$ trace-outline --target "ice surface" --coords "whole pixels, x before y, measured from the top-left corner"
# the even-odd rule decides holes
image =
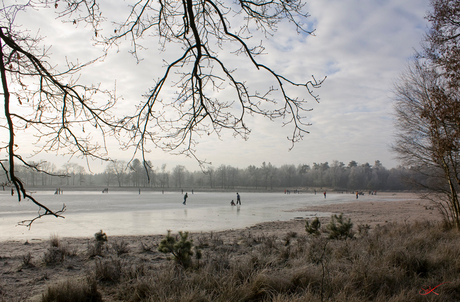
[[[310,217],[317,213],[294,211],[308,205],[322,205],[356,201],[353,194],[328,194],[326,199],[320,194],[248,193],[240,193],[242,206],[230,206],[230,200],[236,201],[236,193],[218,193],[188,192],[187,204],[183,206],[183,195],[179,193],[144,192],[132,191],[112,191],[105,193],[91,191],[66,191],[61,195],[55,195],[51,192],[36,192],[33,196],[54,210],[61,209],[62,203],[66,205],[65,219],[48,216],[35,221],[31,229],[17,225],[19,221],[35,217],[38,209],[28,200],[18,203],[17,198],[5,192],[0,192],[0,241],[11,240],[25,240],[49,238],[53,234],[63,237],[93,237],[94,233],[102,229],[108,236],[128,235],[166,234],[167,230],[196,232],[203,231],[217,231],[242,228],[266,221],[284,221],[300,217]]]

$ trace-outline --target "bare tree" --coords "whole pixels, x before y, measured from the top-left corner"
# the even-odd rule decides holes
[[[144,167],[148,172],[146,153],[153,147],[196,158],[201,164],[205,163],[194,154],[198,136],[215,134],[219,137],[224,129],[247,140],[250,131],[246,122],[248,115],[260,115],[270,119],[283,119],[283,125],[292,124],[292,135],[288,138],[293,144],[302,138],[309,124],[303,115],[310,110],[304,97],[319,101],[312,89],[320,87],[322,82],[315,79],[299,82],[294,81],[258,60],[265,51],[262,42],[256,44],[252,38],[258,32],[262,38],[273,36],[280,22],[290,22],[296,31],[305,34],[312,34],[303,23],[308,16],[302,0],[239,0],[235,2],[212,0],[140,0],[129,3],[121,22],[110,20],[101,9],[97,0],[62,0],[51,3],[46,0],[32,0],[23,5],[5,5],[1,8],[0,43],[2,61],[0,67],[5,106],[3,126],[9,137],[2,148],[8,152],[8,166],[2,165],[10,181],[19,193],[19,199],[31,199],[45,213],[37,216],[49,215],[60,216],[64,209],[53,211],[29,195],[14,171],[15,162],[19,161],[31,169],[47,173],[38,165],[30,165],[19,153],[14,139],[17,132],[33,130],[37,134],[39,151],[108,159],[105,138],[109,135],[119,138],[124,149],[134,149],[132,161],[139,151],[142,155]],[[131,52],[139,63],[152,37],[156,37],[163,51],[180,48],[177,58],[165,63],[163,72],[141,100],[135,100],[135,114],[115,118],[111,112],[116,100],[115,93],[101,90],[98,85],[89,87],[78,84],[76,75],[86,66],[97,60],[81,64],[69,62],[65,70],[56,70],[48,61],[47,49],[41,47],[42,41],[16,24],[16,15],[29,10],[48,9],[50,5],[56,12],[58,17],[65,22],[90,24],[97,43],[105,46],[106,52],[128,39],[132,46]],[[233,61],[220,53],[245,56],[254,70],[269,76],[272,81],[262,90],[249,87],[251,78],[246,78],[237,72]],[[30,109],[29,115],[12,111],[12,101]],[[173,87],[176,92],[172,95],[166,87]],[[102,140],[91,139],[97,134]],[[33,220],[24,223],[30,226]],[[113,21],[109,26],[105,21]]]
[[[295,176],[297,171],[295,166],[293,165],[284,165],[280,167],[280,176],[282,179],[281,185],[284,186],[289,187],[293,187],[294,179]]]
[[[404,74],[396,87],[396,112],[398,133],[394,149],[403,163],[422,174],[424,178],[417,180],[417,184],[427,189],[429,193],[425,197],[436,202],[448,224],[460,229],[460,207],[458,195],[460,191],[460,108],[460,2],[451,0],[432,0],[431,5],[433,9],[428,13],[427,18],[431,24],[430,30],[423,42],[423,51],[417,55],[417,59]]]
[[[434,64],[441,67],[439,71],[447,80],[447,84],[452,88],[457,87],[460,80],[460,29],[460,2],[456,0],[431,0],[432,11],[428,12],[427,19],[431,24],[431,28],[424,41],[423,45],[423,50],[420,56],[428,59]]]
[[[105,169],[103,175],[104,183],[108,188],[116,179],[116,175],[114,169],[109,164]]]
[[[257,189],[259,185],[259,181],[261,174],[261,172],[259,168],[253,165],[250,165],[247,169],[250,176],[253,181],[253,186]]]
[[[106,168],[106,172],[109,173],[114,174],[116,177],[118,184],[119,188],[123,185],[126,174],[126,162],[122,160],[112,160]]]
[[[75,175],[78,175],[78,182],[79,186],[81,186],[86,183],[85,175],[86,177],[85,168],[83,166],[77,165],[75,168]],[[75,179],[75,176],[74,177]]]
[[[140,187],[141,185],[141,173],[143,173],[143,171],[142,164],[140,160],[136,158],[137,159],[132,160],[130,164],[129,163],[129,168],[132,184],[133,182],[133,186],[137,186]]]
[[[177,49],[177,45],[181,45],[181,51],[175,60],[165,63],[165,70],[145,96],[145,100],[139,102],[136,113],[123,119],[123,125],[128,125],[130,139],[123,144],[126,149],[133,147],[145,156],[149,144],[167,151],[195,156],[196,135],[220,134],[223,129],[229,129],[236,135],[246,139],[250,131],[245,122],[245,115],[261,115],[271,119],[281,118],[285,121],[294,125],[292,135],[289,139],[294,143],[303,137],[309,123],[305,121],[304,113],[311,110],[303,97],[293,95],[289,87],[304,87],[306,94],[318,99],[311,89],[319,87],[322,82],[314,79],[301,83],[294,82],[270,67],[258,62],[257,57],[265,52],[262,43],[253,45],[252,31],[259,32],[266,37],[274,34],[279,22],[290,22],[297,31],[306,34],[313,33],[305,29],[303,22],[309,15],[304,10],[304,3],[300,0],[249,1],[243,0],[232,2],[209,0],[158,1],[144,0],[132,2],[122,22],[114,22],[111,33],[104,35],[101,23],[103,19],[98,14],[96,1],[65,1],[69,5],[60,5],[60,16],[74,15],[80,8],[89,15],[71,20],[76,23],[83,21],[92,23],[97,41],[108,48],[115,47],[128,38],[132,44],[132,53],[139,63],[142,59],[142,52],[147,48],[142,45],[156,36],[162,50]],[[248,61],[255,69],[272,77],[273,81],[265,91],[251,90],[246,82],[251,79],[237,77],[235,63],[218,55],[224,51],[246,56]],[[231,99],[214,95],[232,89]],[[172,83],[176,90],[173,97],[166,88]]]
[[[174,169],[173,168],[172,175],[174,179],[176,188],[180,188],[182,187],[186,170],[184,166],[182,165],[177,165]]]
[[[450,118],[451,115],[459,114],[449,104],[460,101],[459,94],[447,88],[442,76],[431,66],[415,61],[413,65],[406,71],[396,86],[396,100],[395,105],[397,134],[395,143],[392,147],[403,164],[412,168],[425,177],[415,179],[417,185],[429,191],[423,196],[433,201],[437,204],[447,223],[460,229],[460,208],[458,196],[460,189],[459,171],[460,167],[460,124],[452,121],[457,118]]]
[[[47,1],[29,1],[25,4],[3,5],[0,9],[0,71],[4,108],[1,122],[2,138],[0,149],[5,151],[8,155],[7,161],[0,163],[7,176],[9,182],[16,190],[19,202],[24,199],[29,200],[38,206],[39,210],[36,218],[21,222],[29,228],[36,219],[46,215],[52,215],[58,217],[65,211],[65,204],[60,210],[52,210],[31,196],[15,173],[16,161],[31,170],[44,173],[50,173],[42,169],[41,163],[33,163],[25,160],[19,151],[19,147],[15,139],[19,134],[26,132],[36,134],[35,152],[61,152],[61,154],[90,156],[103,159],[101,150],[104,146],[92,143],[91,131],[85,134],[85,127],[91,126],[101,132],[103,138],[107,128],[113,129],[117,126],[111,122],[112,118],[108,111],[114,104],[114,99],[109,92],[100,90],[97,86],[89,87],[79,85],[74,77],[80,72],[83,67],[90,63],[82,64],[68,62],[65,70],[56,70],[48,60],[48,49],[43,47],[40,38],[21,28],[20,24],[16,24],[17,14],[29,9],[37,9],[46,5]],[[103,102],[97,102],[94,97],[96,93],[101,91]]]
[[[161,167],[160,182],[161,188],[169,187],[169,173],[170,172],[166,171],[166,164],[163,164]]]
[[[51,174],[54,174],[56,169],[56,165],[52,163],[48,162],[45,162],[42,164],[43,170],[47,171]],[[53,181],[52,175],[41,173],[41,184],[44,185],[52,185],[52,179]]]
[[[220,179],[221,189],[224,189],[225,185],[226,187],[227,177],[227,166],[223,164],[219,166],[216,171],[216,178]]]
[[[205,172],[205,173],[209,178],[209,184],[210,188],[213,188],[214,186],[215,174],[214,176],[215,172],[215,171],[214,167],[210,166],[210,168],[209,166]]]

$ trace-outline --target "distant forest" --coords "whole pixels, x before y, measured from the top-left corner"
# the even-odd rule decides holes
[[[204,171],[189,171],[180,164],[168,170],[166,164],[154,169],[148,161],[145,166],[142,161],[135,159],[128,165],[123,161],[110,162],[103,173],[93,174],[86,172],[85,168],[75,163],[68,163],[57,169],[51,163],[42,163],[40,168],[52,173],[41,173],[29,167],[18,167],[17,175],[30,187],[92,187],[96,188],[107,187],[122,187],[155,188],[165,190],[172,190],[184,188],[193,189],[226,190],[239,188],[243,190],[282,190],[290,189],[309,190],[325,188],[337,190],[359,191],[390,190],[406,190],[410,188],[405,180],[415,177],[411,169],[400,167],[386,169],[378,159],[373,165],[368,163],[360,164],[355,161],[351,161],[347,164],[338,161],[319,163],[315,163],[311,166],[306,164],[294,165],[284,165],[277,167],[265,162],[258,166],[251,165],[244,169],[223,165],[216,168],[211,167]],[[50,174],[60,174],[62,176],[54,176]],[[5,180],[0,179],[5,184]]]

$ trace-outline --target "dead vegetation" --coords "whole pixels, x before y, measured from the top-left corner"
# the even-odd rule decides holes
[[[321,229],[321,234],[310,235],[306,232],[287,232],[281,236],[276,236],[252,229],[231,233],[190,234],[190,248],[201,250],[201,258],[194,257],[186,267],[158,250],[164,236],[137,238],[136,242],[123,238],[107,238],[107,245],[102,255],[95,255],[86,251],[94,246],[94,242],[80,243],[80,247],[65,245],[60,238],[58,246],[48,244],[47,250],[53,250],[62,246],[74,251],[72,255],[57,259],[52,268],[41,256],[24,254],[16,260],[0,255],[3,266],[10,266],[10,274],[3,273],[2,278],[15,274],[15,278],[42,275],[43,280],[27,280],[40,284],[35,293],[31,289],[26,296],[27,282],[20,288],[7,287],[4,282],[0,284],[1,301],[29,301],[33,296],[42,302],[61,301],[71,301],[69,297],[79,297],[88,301],[275,301],[279,302],[304,301],[441,301],[460,301],[460,239],[458,231],[445,229],[435,222],[418,222],[402,224],[391,223],[355,233],[354,238],[330,239],[326,228]]]

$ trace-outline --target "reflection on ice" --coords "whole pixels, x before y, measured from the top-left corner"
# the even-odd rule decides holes
[[[68,210],[64,213],[65,219],[45,217],[34,222],[30,230],[16,225],[21,220],[33,218],[38,209],[26,200],[18,203],[16,199],[5,192],[0,192],[0,226],[2,230],[0,240],[26,240],[36,238],[49,238],[50,234],[55,234],[61,237],[91,237],[101,229],[110,236],[121,235],[134,235],[165,234],[167,230],[178,231],[215,231],[244,228],[261,222],[293,219],[297,217],[307,217],[317,214],[310,212],[297,212],[293,210],[309,205],[314,205],[353,202],[353,196],[340,194],[328,194],[327,199],[320,195],[308,194],[293,194],[287,195],[280,193],[241,193],[242,206],[230,206],[230,201],[235,198],[235,193],[204,193],[196,192],[188,195],[187,204],[183,205],[183,196],[179,193],[143,192],[139,195],[137,191],[125,192],[110,192],[104,195],[99,192],[79,191],[67,191],[62,195],[55,195],[50,191],[34,193],[35,197],[49,206],[53,209],[60,208],[64,202]]]

